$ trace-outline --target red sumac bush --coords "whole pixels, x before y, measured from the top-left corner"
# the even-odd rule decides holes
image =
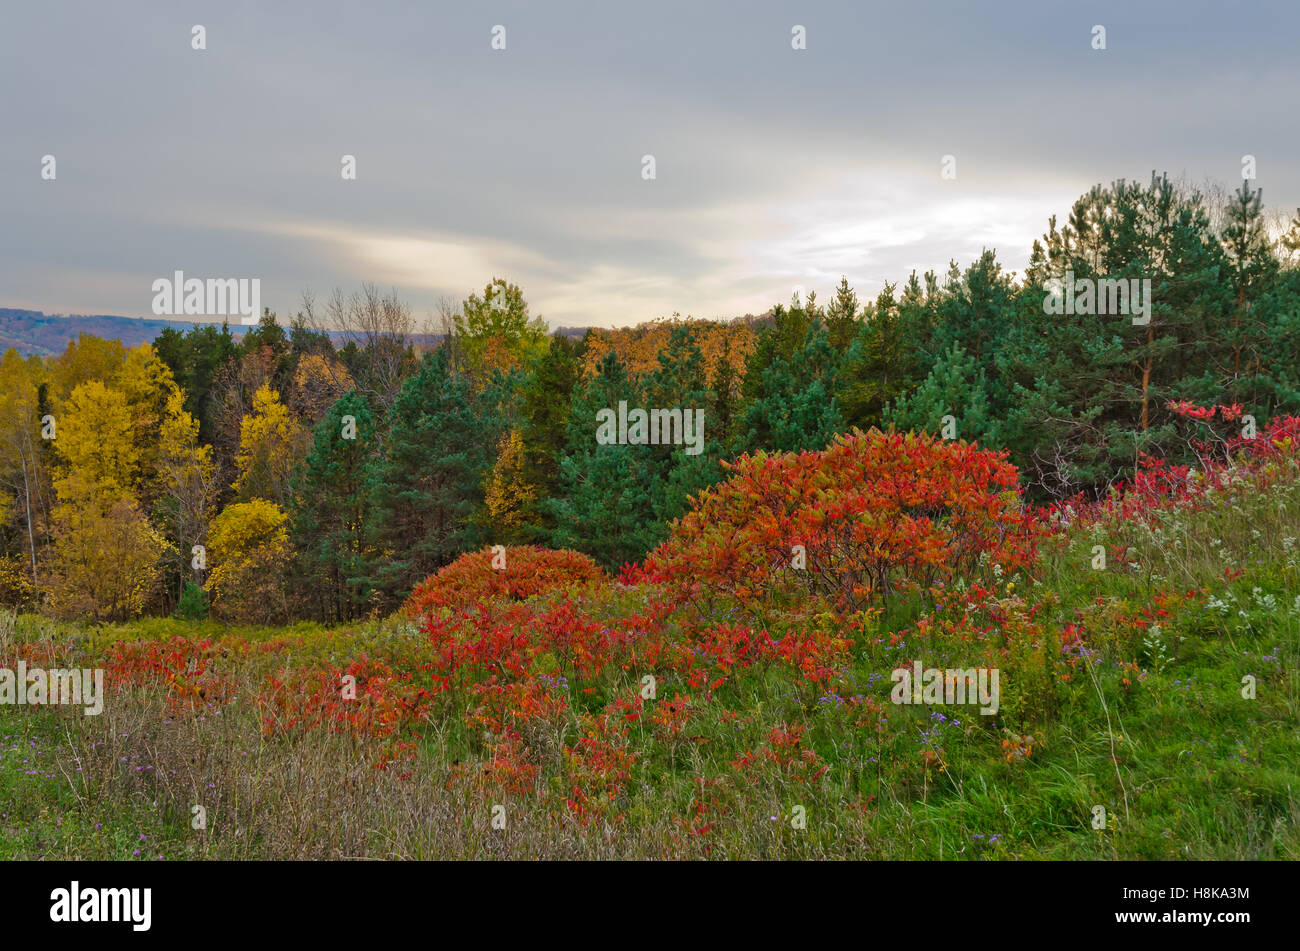
[[[402,609],[408,617],[419,618],[435,608],[466,609],[476,604],[497,601],[523,600],[536,595],[566,589],[573,585],[605,580],[606,576],[596,563],[586,555],[572,550],[554,550],[533,546],[513,546],[505,549],[501,567],[494,567],[494,551],[490,548],[466,554],[429,577],[415,588]]]
[[[706,594],[716,590],[746,602],[762,599],[785,587],[821,596],[844,610],[857,610],[897,589],[920,589],[974,572],[983,557],[1009,571],[1032,564],[1039,530],[1019,499],[1016,468],[1001,453],[924,434],[872,431],[840,435],[826,450],[777,455],[755,454],[727,464],[731,477],[702,494],[691,511],[673,525],[670,538],[647,558],[641,576]]]

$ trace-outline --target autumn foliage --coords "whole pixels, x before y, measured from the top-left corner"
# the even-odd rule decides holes
[[[749,324],[742,322],[726,323],[702,320],[685,320],[675,317],[670,319],[659,319],[628,328],[592,329],[586,344],[584,366],[587,373],[594,375],[608,353],[612,351],[631,375],[640,377],[652,373],[660,366],[659,355],[667,347],[674,329],[687,325],[695,331],[708,374],[716,374],[721,363],[726,359],[737,376],[744,373],[746,360],[755,348],[755,332]]]
[[[577,551],[545,549],[535,546],[511,546],[498,554],[491,548],[467,554],[432,575],[415,588],[402,610],[409,617],[421,617],[436,609],[464,610],[479,602],[522,600],[541,594],[563,590],[571,586],[604,580],[606,576],[591,558]]]
[[[670,539],[648,557],[640,577],[672,583],[687,592],[727,593],[743,602],[757,601],[783,589],[823,596],[843,609],[858,608],[899,589],[920,590],[972,572],[983,557],[1009,571],[1033,563],[1035,530],[1019,501],[1016,470],[1000,453],[927,435],[875,431],[842,435],[826,450],[777,455],[755,454],[728,465],[732,477],[702,495],[695,507],[674,526]]]

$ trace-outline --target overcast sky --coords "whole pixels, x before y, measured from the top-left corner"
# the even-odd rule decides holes
[[[303,291],[356,290],[363,280],[394,288],[423,316],[444,293],[459,299],[497,275],[521,284],[533,312],[556,326],[625,325],[677,312],[705,317],[760,313],[801,285],[825,297],[843,273],[865,298],[912,271],[967,263],[988,245],[1010,270],[1023,270],[1032,241],[1091,184],[1167,171],[1175,178],[1238,185],[1243,154],[1255,155],[1266,204],[1278,210],[1300,206],[1300,5],[1293,0],[1214,2],[849,2],[621,2],[269,2],[48,3],[0,5],[0,305],[64,313],[150,314],[152,281],[181,269],[188,277],[261,278],[263,303],[285,317],[298,308]],[[41,180],[42,155],[56,156],[57,179]],[[341,179],[342,155],[356,156],[356,181]],[[192,25],[206,27],[206,50],[191,49]],[[956,180],[940,178],[943,155],[956,157]],[[791,49],[792,26],[805,26],[807,49]],[[1106,27],[1106,50],[1091,48],[1095,24]],[[641,178],[644,154],[655,156],[656,179]],[[506,50],[490,48],[496,24],[505,27]]]

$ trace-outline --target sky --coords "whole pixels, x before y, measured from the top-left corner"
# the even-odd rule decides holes
[[[447,295],[459,300],[499,276],[521,285],[532,312],[553,326],[624,326],[676,313],[705,318],[763,312],[801,288],[827,299],[843,274],[864,299],[912,272],[967,265],[987,246],[1010,271],[1023,271],[1032,243],[1092,185],[1168,172],[1171,178],[1238,187],[1244,155],[1254,155],[1266,205],[1280,213],[1300,207],[1300,3],[1014,0],[1003,2],[621,2],[180,2],[55,2],[0,5],[0,306],[64,313],[152,315],[153,282],[181,269],[187,277],[260,279],[262,302],[287,320],[305,293],[356,292],[364,281],[395,290],[423,318]],[[356,179],[341,176],[343,155],[355,155]],[[206,49],[193,49],[193,26],[204,26]],[[55,179],[42,178],[46,155],[55,156]],[[807,48],[793,49],[794,27],[803,26]],[[1105,49],[1094,49],[1094,26],[1105,27]],[[494,27],[504,27],[505,49],[493,49]],[[644,178],[643,156],[654,156],[654,179]]]

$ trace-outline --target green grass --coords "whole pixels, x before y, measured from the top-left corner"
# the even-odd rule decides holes
[[[184,857],[188,852],[187,829],[178,822],[169,822],[153,802],[142,797],[96,799],[89,793],[76,765],[75,721],[47,710],[17,714],[13,707],[0,707],[0,804],[0,857],[93,860],[149,860]]]

